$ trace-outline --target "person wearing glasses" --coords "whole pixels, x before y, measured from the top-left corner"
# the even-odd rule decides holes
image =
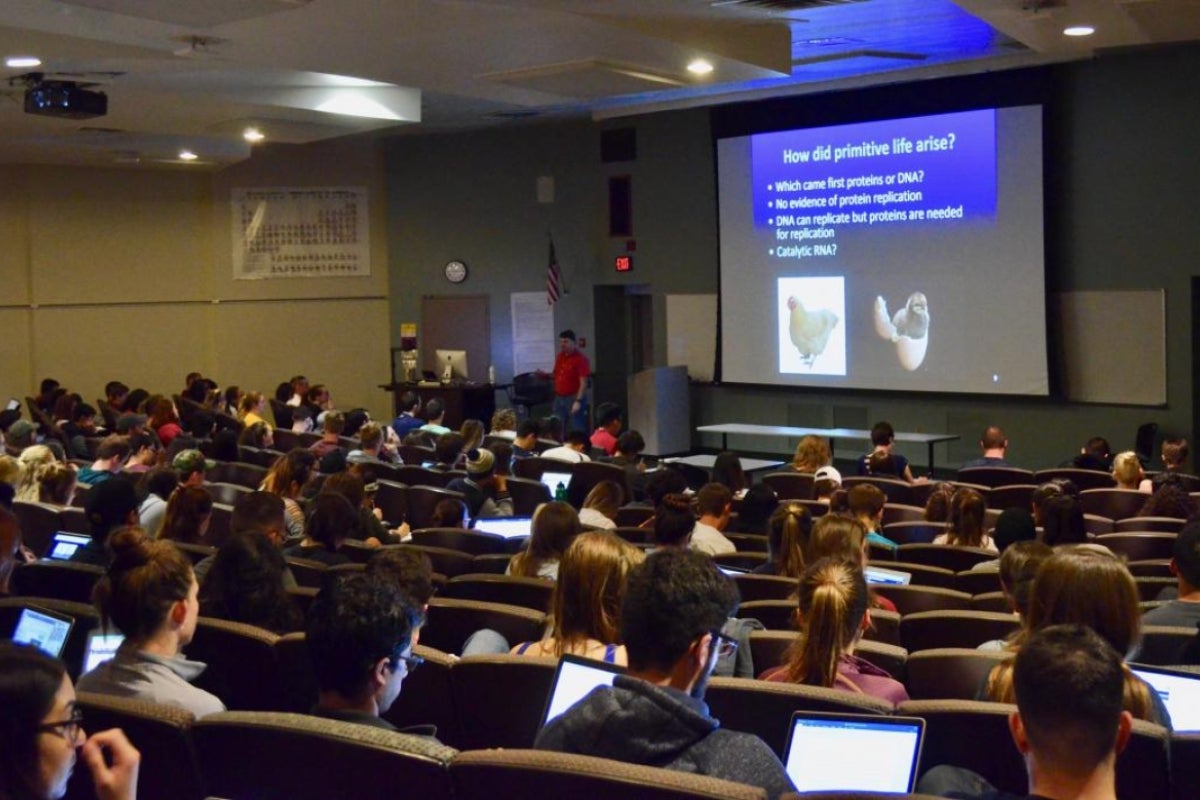
[[[628,673],[616,677],[611,687],[597,687],[588,696],[543,728],[534,743],[537,749],[579,754],[694,773],[761,787],[771,799],[795,790],[776,754],[756,735],[722,729],[702,698],[719,656],[735,648],[737,643],[719,632],[737,602],[737,589],[706,555],[677,547],[657,550],[630,572],[622,605],[620,629],[629,661]]]
[[[87,735],[83,727],[83,716],[76,704],[75,690],[62,662],[31,646],[0,642],[0,769],[0,796],[6,800],[55,800],[64,796],[77,758],[81,758],[92,774],[97,800],[135,800],[140,755],[120,730],[114,729]]]
[[[309,612],[306,638],[319,689],[317,703],[310,713],[315,716],[395,731],[399,730],[382,717],[398,698],[404,679],[425,660],[411,652],[423,617],[422,604],[399,589],[398,582],[383,576],[352,573],[326,582],[315,599]],[[435,740],[431,725],[401,730]]]

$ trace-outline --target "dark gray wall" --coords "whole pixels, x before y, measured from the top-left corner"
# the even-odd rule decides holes
[[[973,456],[979,432],[990,422],[1004,426],[1011,440],[1010,460],[1034,468],[1068,459],[1089,435],[1105,434],[1117,449],[1131,448],[1138,424],[1156,420],[1165,432],[1189,434],[1192,417],[1190,281],[1198,255],[1200,160],[1196,155],[1200,108],[1194,98],[1194,76],[1200,73],[1200,48],[1188,47],[1117,56],[1023,73],[960,79],[946,90],[994,102],[992,85],[1036,82],[1046,107],[1047,290],[1162,288],[1167,292],[1168,405],[1164,408],[1082,405],[1062,401],[716,387],[693,389],[693,423],[739,421],[763,423],[862,426],[886,417],[899,429],[956,433],[963,442],[939,447],[940,467]],[[552,230],[571,293],[555,308],[558,327],[572,326],[591,343],[606,321],[592,319],[593,285],[644,285],[655,297],[655,360],[665,362],[665,298],[668,293],[717,292],[716,198],[710,115],[694,109],[600,123],[551,123],[463,134],[395,138],[387,148],[393,338],[401,321],[416,320],[420,293],[485,293],[491,296],[493,356],[501,380],[511,374],[509,292],[539,290],[544,286],[547,230]],[[605,214],[607,177],[626,174],[633,178],[635,271],[625,276],[612,272],[612,256],[624,251],[625,239],[609,239]],[[811,104],[872,107],[872,97],[913,98],[911,113],[922,113],[942,87],[926,83],[832,96],[776,101],[796,112]],[[598,139],[603,128],[636,127],[638,160],[622,164],[600,164]],[[459,257],[472,267],[470,280],[454,289],[441,277],[441,265]],[[553,205],[537,205],[534,180],[542,174],[555,177],[556,197]],[[730,446],[748,450],[786,450],[787,441],[733,439]],[[1107,337],[1139,337],[1138,319],[1114,319]],[[917,465],[925,463],[923,447],[906,449]],[[839,442],[839,456],[851,456],[859,446]],[[1056,354],[1051,352],[1051,376],[1062,372]],[[1005,310],[980,307],[980,314],[1003,314]],[[696,444],[717,445],[711,436]]]

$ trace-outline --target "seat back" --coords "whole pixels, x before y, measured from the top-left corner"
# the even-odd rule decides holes
[[[982,485],[990,488],[1032,483],[1034,479],[1034,473],[1029,470],[1008,467],[986,466],[962,468],[958,471],[955,482]]]
[[[194,565],[207,558],[216,554],[216,548],[208,545],[179,542],[174,542],[175,547],[189,557]]]
[[[512,644],[541,638],[546,622],[546,617],[544,613],[521,607],[488,602],[434,597],[430,602],[426,622],[421,631],[421,641],[428,646],[453,654],[459,654],[466,639],[473,633],[484,628],[489,628],[498,632]]]
[[[1173,800],[1194,800],[1196,787],[1200,786],[1200,733],[1173,733],[1170,742],[1170,759],[1172,775]]]
[[[455,550],[471,555],[499,554],[510,551],[509,539],[496,534],[457,528],[425,528],[412,530],[412,544],[437,547]]]
[[[861,639],[855,646],[854,654],[885,671],[893,678],[903,683],[906,679],[908,654],[904,648],[896,645],[865,639]]]
[[[912,653],[908,656],[906,686],[911,699],[951,699],[974,700],[978,695],[993,667],[1010,657],[1009,653],[997,651],[983,651],[965,648],[935,648]]]
[[[405,520],[407,513],[407,487],[404,483],[381,479],[377,482],[379,487],[374,499],[375,507],[381,510],[385,521],[394,526],[398,526]]]
[[[892,601],[901,615],[907,615],[919,612],[965,609],[970,608],[971,596],[955,590],[928,586],[913,585],[873,584],[872,588],[876,593]]]
[[[415,550],[423,553],[430,558],[434,573],[439,573],[449,578],[459,575],[474,572],[474,558],[469,554],[456,550],[445,548],[413,544],[404,544],[399,547]]]
[[[141,764],[138,774],[138,792],[145,797],[178,798],[182,800],[199,800],[204,797],[201,778],[192,745],[189,730],[195,718],[192,713],[173,706],[162,705],[129,698],[78,692],[76,705],[84,712],[89,732],[114,728],[121,729],[141,755]],[[69,791],[68,797],[92,798],[91,777],[87,769],[77,769],[72,779],[83,778],[84,791],[76,795]]]
[[[65,529],[60,514],[60,508],[53,505],[39,502],[13,501],[12,510],[20,528],[23,543],[39,557],[45,556],[54,533]]]
[[[547,471],[558,472],[565,472],[573,474],[577,464],[536,456],[532,456],[524,458],[514,458],[512,465],[513,476],[540,481],[543,472]]]
[[[881,609],[871,608],[868,612],[870,625],[863,635],[864,639],[897,646],[901,646],[900,631],[900,625],[901,615],[897,612]]]
[[[69,506],[59,509],[59,514],[63,530],[75,533],[90,533],[91,527],[85,511],[82,507],[74,506]]]
[[[433,512],[439,502],[445,499],[455,499],[465,502],[464,494],[437,487],[415,485],[409,484],[406,498],[407,504],[407,516],[406,520],[413,530],[430,527],[434,524]]]
[[[1113,533],[1134,532],[1153,532],[1176,533],[1182,530],[1186,520],[1169,517],[1142,517],[1138,516],[1114,521]]]
[[[976,595],[1000,591],[1001,587],[998,570],[972,569],[957,572],[955,576],[955,583],[953,588],[971,595]]]
[[[991,591],[972,595],[971,608],[973,610],[1000,613],[1012,613],[1012,602],[1003,591]]]
[[[774,667],[780,666],[786,662],[788,650],[798,636],[798,632],[778,630],[762,630],[749,633],[749,643],[755,672],[760,674]]]
[[[1039,470],[1035,473],[1033,482],[1039,485],[1055,479],[1067,479],[1073,482],[1081,491],[1091,489],[1115,487],[1115,480],[1110,473],[1101,471],[1071,468],[1054,468],[1050,469]]]
[[[474,750],[459,754],[449,765],[455,800],[492,800],[536,795],[544,800],[573,800],[577,798],[633,797],[645,800],[765,800],[765,791],[761,788],[691,773],[639,765],[586,756],[539,750]]]
[[[925,522],[925,510],[923,506],[918,505],[896,504],[890,503],[885,505],[883,512],[882,521],[885,526],[897,522]],[[937,523],[943,525],[946,523]]]
[[[926,649],[955,647],[962,648],[975,648],[987,641],[1004,639],[1018,628],[1020,623],[1017,617],[1012,614],[965,610],[919,612],[903,616],[900,621],[900,642],[911,654]]]
[[[438,595],[445,598],[474,600],[512,605],[548,613],[555,585],[554,581],[536,578],[489,574],[466,574],[451,578]]]
[[[797,605],[795,601],[783,600],[757,600],[744,602],[739,605],[736,615],[739,619],[755,619],[762,623],[768,630],[795,631]]]
[[[987,504],[989,508],[1002,510],[1013,507],[1019,507],[1023,509],[1030,509],[1033,495],[1037,487],[1034,483],[1028,484],[1014,484],[992,488],[987,497]]]
[[[188,658],[206,663],[207,667],[196,681],[196,685],[218,696],[230,710],[273,710],[281,707],[278,661],[275,647],[280,637],[272,632],[250,625],[207,617],[199,617],[194,636],[186,651]]]
[[[948,589],[956,589],[956,573],[947,569],[922,564],[899,561],[887,561],[881,564],[884,568],[908,573],[910,577],[910,585]]]
[[[229,483],[245,487],[251,490],[257,490],[265,478],[268,472],[266,467],[240,462],[220,462],[206,472],[206,479],[213,483]]]
[[[632,499],[633,493],[625,469],[619,465],[596,461],[576,463],[571,471],[572,479],[568,487],[568,500],[575,508],[580,508],[589,493],[598,483],[608,480],[616,482],[623,489],[625,499]]]
[[[790,471],[765,474],[760,480],[775,491],[780,500],[793,499],[814,499],[814,489],[815,479],[813,474]]]
[[[502,748],[532,748],[551,688],[558,659],[551,657],[540,657],[503,654],[466,657],[456,662],[450,672],[450,685],[456,708],[470,710],[463,728],[461,745],[462,749]],[[496,687],[504,687],[504,703],[496,702]]]
[[[747,573],[734,575],[733,579],[742,602],[761,600],[785,600],[796,592],[798,584],[796,579],[771,575],[760,575]]]
[[[894,710],[891,703],[871,696],[812,686],[738,678],[712,677],[704,697],[714,717],[721,720],[721,728],[755,734],[764,740],[782,759],[792,714],[796,710],[889,714]]]
[[[916,501],[912,487],[906,482],[902,480],[870,476],[851,476],[843,479],[843,486],[848,489],[858,484],[869,483],[881,489],[887,497],[887,503],[897,503],[907,505],[924,505]]]
[[[1136,657],[1138,663],[1163,666],[1185,664],[1184,650],[1198,636],[1196,628],[1153,625],[1145,625],[1142,629],[1142,641]]]
[[[726,553],[714,556],[713,559],[718,565],[723,566],[751,570],[764,564],[769,560],[769,553],[765,552],[742,552]]]
[[[516,477],[509,477],[506,482],[509,491],[512,498],[515,516],[531,516],[538,506],[553,499],[549,488],[539,481]]]
[[[948,523],[928,522],[919,520],[885,523],[882,535],[900,545],[911,544],[931,544],[934,539],[946,531]],[[885,506],[885,511],[889,506]]]
[[[455,657],[438,649],[422,644],[413,647],[413,653],[425,659],[424,664],[405,678],[401,695],[383,715],[386,720],[400,729],[417,725],[433,725],[437,731],[437,738],[447,746],[462,748],[463,728],[471,719],[473,710],[469,708],[461,717],[452,695],[450,674],[457,661]]]
[[[504,554],[482,555],[474,557],[468,574],[496,574],[503,575],[507,573],[507,568],[512,556],[506,553]]]
[[[242,485],[227,483],[211,482],[205,484],[204,488],[208,491],[214,502],[233,506],[241,495],[254,491],[253,489]]]
[[[103,568],[88,564],[63,561],[46,561],[42,560],[19,565],[12,573],[11,588],[14,595],[55,598],[86,604],[91,603],[93,587],[106,572]]]
[[[628,505],[628,504],[619,508],[615,522],[618,527],[627,527],[636,528],[648,519],[654,516],[654,508],[647,506]]]
[[[738,552],[766,552],[768,548],[768,541],[766,536],[755,534],[743,533],[723,532],[723,535],[734,544]]]
[[[1138,516],[1148,497],[1145,493],[1136,490],[1112,488],[1092,488],[1082,490],[1079,495],[1080,506],[1085,514],[1092,514],[1117,520]]]
[[[1097,536],[1093,542],[1103,545],[1129,561],[1139,561],[1163,559],[1170,559],[1177,534],[1173,533],[1110,533]]]
[[[977,563],[997,559],[998,553],[981,548],[931,544],[906,544],[899,547],[896,554],[896,560],[944,568],[956,572],[970,569]]]
[[[232,798],[253,797],[262,800],[303,800],[310,798],[352,797],[358,800],[393,800],[401,786],[405,795],[430,800],[451,800],[447,766],[456,751],[426,739],[359,724],[325,719],[301,714],[252,712],[225,712],[204,717],[193,725],[192,734],[207,795]]]
[[[328,568],[323,562],[298,557],[286,556],[285,561],[299,586],[317,589],[321,588],[323,576]]]
[[[916,716],[925,719],[926,727],[921,759],[922,769],[941,764],[964,767],[980,774],[999,790],[1024,796],[1027,789],[1027,776],[1024,760],[1013,743],[1008,724],[1009,715],[1017,710],[1014,705],[969,700],[927,699],[906,701],[898,706],[897,713],[906,716]]]

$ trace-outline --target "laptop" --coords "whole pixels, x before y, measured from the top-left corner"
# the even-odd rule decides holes
[[[924,720],[919,718],[798,711],[793,714],[785,755],[785,768],[797,791],[861,791],[910,793],[914,790],[924,732]],[[864,754],[870,754],[870,769],[864,769]]]
[[[55,560],[70,560],[79,549],[90,543],[91,539],[90,535],[61,531],[54,533],[44,558]]]
[[[1200,674],[1137,664],[1131,666],[1131,671],[1151,686],[1158,694],[1167,708],[1170,716],[1173,730],[1178,733],[1200,732]]]
[[[873,566],[867,566],[864,570],[864,574],[868,583],[896,585],[909,585],[911,578],[910,573]]]
[[[611,686],[615,677],[625,672],[625,668],[617,665],[567,654],[561,657],[555,672],[541,724],[543,727],[577,703],[598,686]]]
[[[99,629],[94,629],[88,634],[83,665],[83,673],[89,672],[112,658],[123,641],[124,635],[117,633],[106,633]]]
[[[564,487],[569,487],[573,475],[569,472],[546,471],[542,473],[540,480],[549,490],[551,498],[555,497],[558,485],[561,483]]]
[[[475,518],[473,529],[477,531],[495,534],[511,539],[530,536],[531,532],[532,517],[496,517],[492,518]]]
[[[751,570],[743,568],[721,565],[717,565],[719,570],[724,574],[731,577],[743,574],[749,574]]]
[[[60,657],[74,622],[74,618],[51,610],[33,606],[22,608],[13,636],[12,641],[23,644],[33,645],[54,658]]]

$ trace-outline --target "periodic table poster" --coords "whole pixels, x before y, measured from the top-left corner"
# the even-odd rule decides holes
[[[282,188],[236,188],[232,190],[233,279],[258,279],[324,277],[357,277],[370,275],[367,191],[365,187],[316,187]]]

